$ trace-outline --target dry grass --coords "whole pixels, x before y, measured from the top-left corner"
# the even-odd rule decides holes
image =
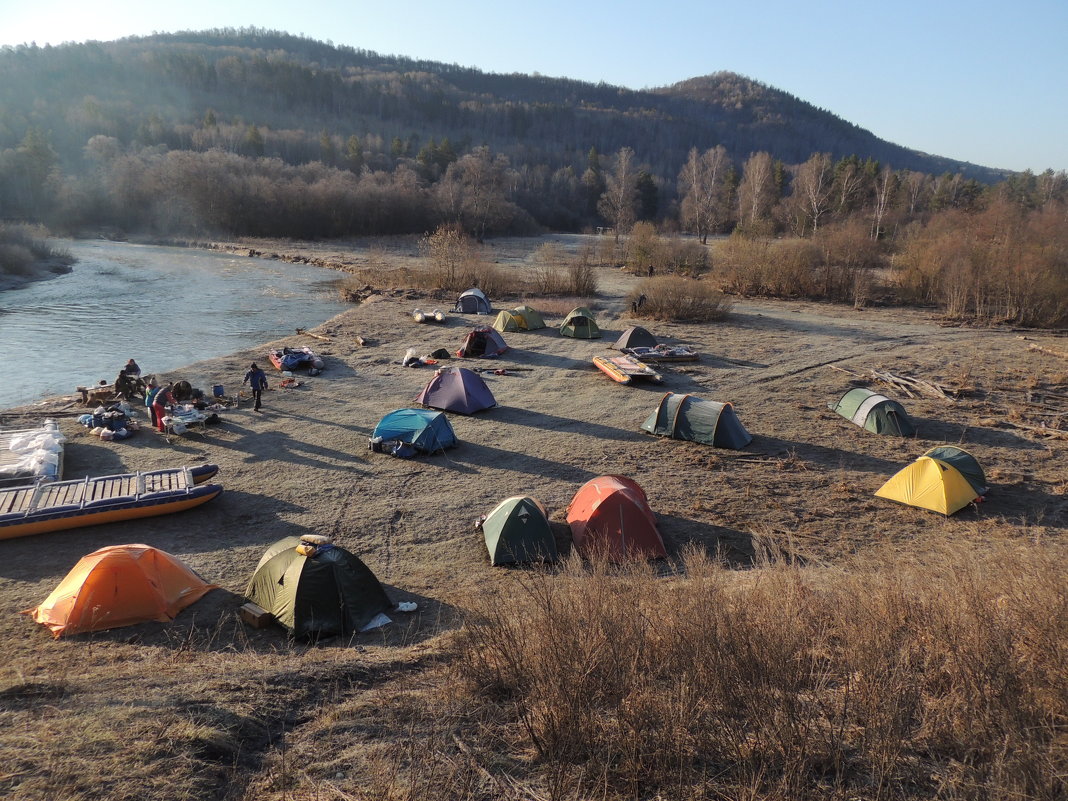
[[[679,276],[665,276],[643,280],[631,293],[628,299],[631,303],[631,316],[650,319],[683,322],[710,322],[724,319],[729,312],[731,304],[725,294],[707,282]]]
[[[1059,798],[1065,793],[1065,726],[1068,704],[1068,591],[1062,579],[1068,560],[1062,550],[1005,546],[989,552],[949,545],[920,557],[896,556],[891,567],[875,558],[833,570],[802,568],[788,561],[766,562],[759,570],[741,575],[696,550],[684,556],[681,580],[658,579],[649,565],[568,564],[560,574],[523,574],[512,597],[484,599],[465,630],[456,667],[464,702],[487,731],[515,730],[514,754],[533,748],[543,781],[558,764],[575,766],[587,782],[603,782],[605,797],[768,798]]]

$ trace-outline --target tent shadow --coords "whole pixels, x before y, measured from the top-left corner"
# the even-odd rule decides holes
[[[509,470],[524,476],[551,476],[556,479],[584,483],[597,475],[587,470],[564,463],[554,462],[519,452],[502,449],[487,445],[465,441],[459,449],[446,451],[447,458],[440,463],[443,468],[474,474],[480,472],[486,464],[492,464],[496,469]],[[529,486],[529,479],[518,483],[513,493],[502,489],[502,495],[525,494],[524,487]]]
[[[763,457],[770,459],[789,459],[796,458],[813,463],[823,468],[849,470],[874,473],[888,477],[895,473],[927,449],[922,447],[913,455],[904,456],[899,460],[890,460],[852,451],[758,434],[754,434],[754,440],[745,450],[749,455]],[[910,442],[908,438],[901,442]]]
[[[790,551],[788,547],[778,544],[771,550],[747,532],[736,529],[676,516],[657,513],[658,527],[664,537],[670,559],[661,566],[661,575],[685,575],[685,567],[681,558],[685,550],[696,547],[732,569],[745,570],[777,561],[788,561],[802,566],[810,561],[802,554]]]
[[[392,602],[411,601],[419,605],[413,613],[389,612],[392,623],[382,627],[348,636],[331,636],[318,639],[294,638],[278,623],[269,623],[261,628],[254,628],[241,621],[238,610],[247,600],[241,595],[222,588],[213,590],[200,600],[181,612],[171,623],[146,622],[114,629],[73,635],[65,638],[74,641],[145,645],[177,651],[206,652],[300,653],[317,648],[356,648],[369,645],[404,646],[422,642],[459,625],[460,615],[455,607],[433,599],[383,584]]]
[[[1039,442],[1005,430],[979,426],[970,426],[965,424],[949,423],[931,418],[921,418],[909,415],[917,430],[918,439],[931,440],[941,443],[958,443],[967,450],[968,443],[997,447],[1007,447],[1031,450],[1045,450],[1045,446]]]
[[[495,420],[542,429],[554,431],[574,431],[602,439],[630,441],[637,438],[633,432],[576,418],[570,418],[509,406],[502,406],[494,410]],[[658,394],[663,394],[664,390],[658,388]]]

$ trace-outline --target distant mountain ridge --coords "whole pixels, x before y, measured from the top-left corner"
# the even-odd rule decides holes
[[[605,155],[626,146],[663,181],[673,182],[690,149],[723,145],[738,166],[753,152],[765,151],[787,164],[801,163],[815,152],[830,152],[836,159],[852,155],[930,174],[956,173],[985,182],[1001,180],[1005,172],[923,153],[884,141],[865,130],[779,90],[730,72],[720,72],[647,91],[534,75],[488,73],[472,68],[381,54],[261,29],[222,30],[166,34],[44,48],[24,47],[0,49],[0,149],[16,147],[30,126],[51,132],[51,142],[64,162],[76,160],[92,135],[107,135],[125,143],[196,149],[196,130],[209,113],[221,123],[260,126],[279,133],[262,154],[297,163],[314,157],[314,147],[297,138],[360,137],[373,167],[375,155],[401,144],[409,157],[429,142],[447,140],[458,150],[484,144],[509,157],[513,166],[583,167],[591,147]]]

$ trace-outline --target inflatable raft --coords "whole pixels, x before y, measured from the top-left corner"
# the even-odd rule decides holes
[[[662,382],[662,375],[657,372],[647,365],[630,356],[604,357],[598,356],[593,358],[594,365],[611,378],[621,384],[629,384],[636,379],[648,380],[658,383]]]
[[[204,483],[217,474],[217,465],[204,465],[192,468],[186,467],[48,483],[35,486],[0,489],[0,539],[8,539],[92,525],[167,514],[193,508],[213,499],[222,492],[222,486]]]

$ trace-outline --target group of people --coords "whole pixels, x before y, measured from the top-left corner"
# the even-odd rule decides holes
[[[161,385],[151,376],[141,379],[141,369],[132,357],[121,370],[115,382],[115,393],[128,400],[136,396],[143,396],[153,427],[162,432],[166,432],[166,425],[163,420],[167,413],[167,408],[175,404],[174,381]],[[266,373],[253,362],[244,377],[243,384],[249,384],[254,400],[254,411],[262,411],[262,392],[269,388]]]

